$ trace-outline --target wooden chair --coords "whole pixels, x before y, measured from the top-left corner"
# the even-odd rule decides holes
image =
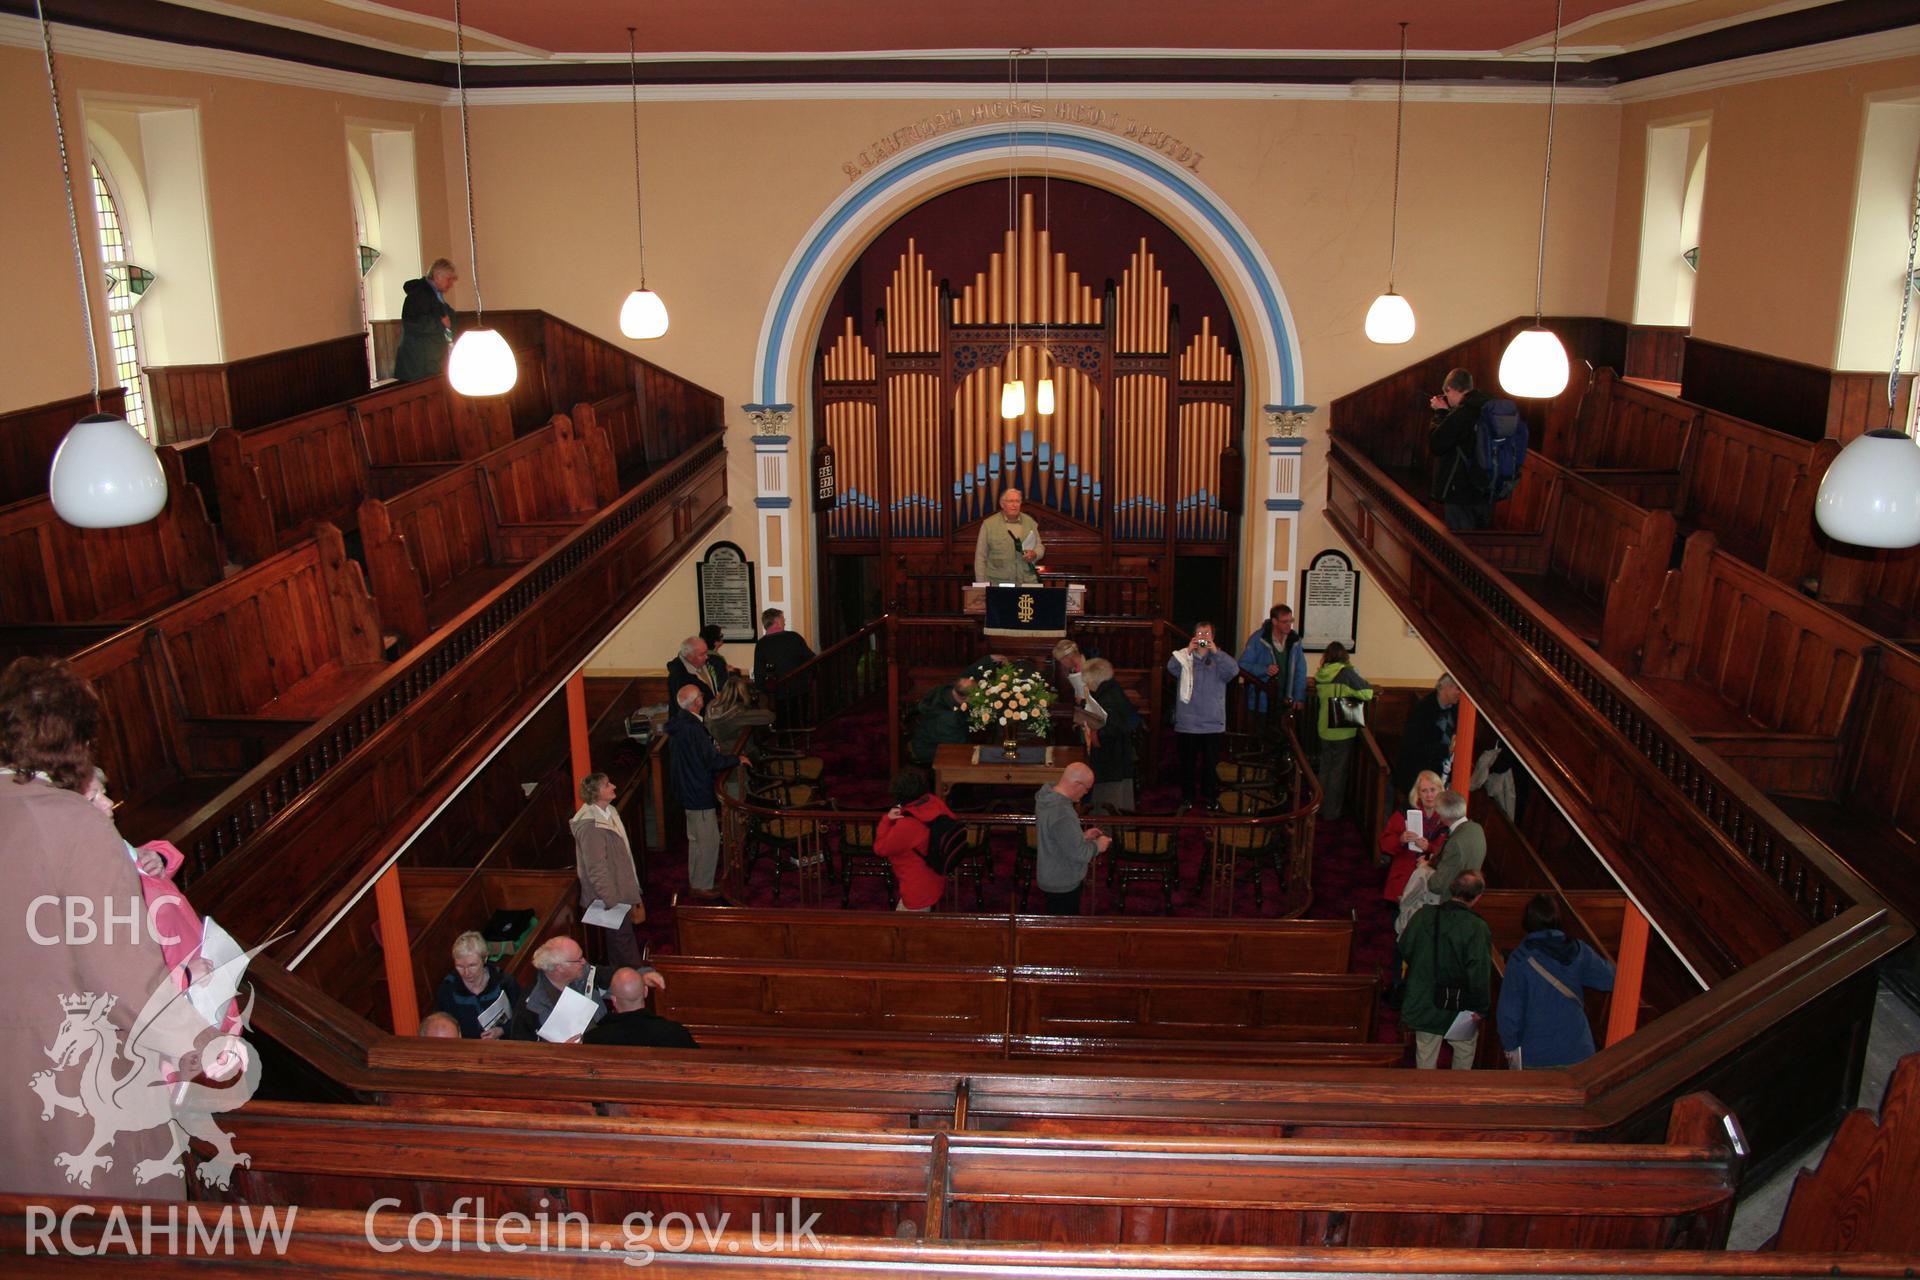
[[[1116,889],[1116,904],[1123,908],[1129,886],[1141,883],[1159,885],[1164,899],[1163,913],[1171,915],[1178,870],[1176,832],[1169,829],[1123,829],[1114,836],[1113,856],[1108,873],[1109,884]]]
[[[750,876],[755,865],[762,860],[771,861],[774,872],[774,900],[779,902],[785,873],[794,871],[800,886],[800,901],[819,901],[824,876],[830,875],[820,823],[806,819],[749,815],[742,850],[743,876]],[[747,797],[756,803],[787,809],[833,807],[814,785],[773,780],[761,781],[748,777]]]
[[[1231,905],[1242,876],[1251,878],[1257,911],[1264,907],[1264,870],[1270,866],[1285,886],[1283,829],[1279,827],[1244,827],[1220,826],[1210,831],[1209,856],[1203,863],[1202,889],[1208,896],[1216,913],[1231,914]],[[1283,811],[1278,795],[1272,792],[1248,789],[1222,792],[1220,800],[1223,815],[1249,817],[1269,816]]]
[[[992,858],[990,831],[984,824],[969,823],[966,827],[967,844],[965,849],[950,865],[947,871],[947,884],[943,904],[959,911],[960,883],[970,879],[974,887],[974,911],[984,910],[984,884],[991,874]],[[1022,910],[1026,904],[1022,894]]]
[[[876,823],[847,823],[841,827],[839,846],[839,875],[842,888],[842,907],[849,907],[855,878],[876,878],[886,881],[889,904],[897,901],[899,893],[898,882],[890,862],[874,852]]]

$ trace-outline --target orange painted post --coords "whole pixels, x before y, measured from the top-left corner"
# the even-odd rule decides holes
[[[592,772],[588,722],[585,697],[584,674],[577,672],[568,680],[565,691],[573,786],[577,788],[580,781]]]
[[[375,883],[377,919],[389,992],[392,1028],[397,1036],[417,1036],[419,1025],[419,1005],[415,986],[397,864],[388,868]]]
[[[1456,729],[1451,784],[1451,789],[1464,797],[1468,795],[1475,757],[1474,745],[1476,714],[1474,706],[1462,695],[1456,706]]]
[[[1650,931],[1647,919],[1631,901],[1625,907],[1619,953],[1616,958],[1615,980],[1604,1044],[1610,1046],[1636,1031]]]

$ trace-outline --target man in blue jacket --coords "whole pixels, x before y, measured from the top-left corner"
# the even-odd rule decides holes
[[[1209,621],[1196,621],[1189,646],[1172,652],[1165,670],[1176,679],[1174,723],[1178,753],[1183,812],[1204,801],[1208,808],[1216,808],[1219,784],[1215,769],[1225,728],[1225,697],[1227,686],[1240,677],[1238,662],[1219,652],[1214,642],[1214,625]]]
[[[1251,681],[1272,681],[1292,710],[1303,708],[1306,698],[1307,669],[1306,656],[1294,626],[1294,613],[1287,604],[1274,605],[1265,623],[1249,637],[1239,657],[1238,666],[1251,678],[1247,695],[1247,706],[1255,711],[1266,712],[1267,695],[1264,689]]]
[[[690,898],[712,902],[721,896],[714,884],[719,865],[720,843],[715,785],[719,775],[741,763],[744,757],[721,753],[702,717],[705,697],[697,683],[682,686],[675,698],[681,713],[670,717],[665,730],[669,740],[671,770],[676,794],[685,813],[688,844]]]

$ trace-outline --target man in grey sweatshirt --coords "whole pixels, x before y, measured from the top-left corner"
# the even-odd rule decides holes
[[[1087,765],[1078,763],[1068,766],[1057,783],[1040,787],[1035,796],[1037,843],[1035,882],[1045,898],[1047,915],[1079,915],[1081,896],[1089,862],[1109,847],[1112,839],[1097,828],[1082,829],[1076,805],[1094,785],[1094,773]]]

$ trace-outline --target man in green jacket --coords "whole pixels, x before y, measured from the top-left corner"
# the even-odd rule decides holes
[[[1476,871],[1462,871],[1453,881],[1450,901],[1424,908],[1413,917],[1398,943],[1398,953],[1405,966],[1405,989],[1399,1022],[1414,1032],[1417,1069],[1436,1069],[1442,1040],[1453,1050],[1452,1069],[1472,1070],[1481,1026],[1491,1008],[1492,941],[1490,927],[1471,907],[1485,889],[1485,879]],[[1470,1026],[1461,1022],[1461,1014],[1471,1014]]]
[[[974,684],[973,678],[964,676],[951,683],[931,690],[918,705],[918,717],[908,749],[909,758],[916,764],[931,767],[938,745],[967,742],[969,729],[965,701],[967,692]]]
[[[1019,489],[1008,489],[1001,495],[998,513],[983,520],[977,541],[974,559],[974,578],[976,582],[1034,584],[1041,581],[1034,567],[1044,555],[1045,548],[1034,519],[1022,512],[1023,496]]]

